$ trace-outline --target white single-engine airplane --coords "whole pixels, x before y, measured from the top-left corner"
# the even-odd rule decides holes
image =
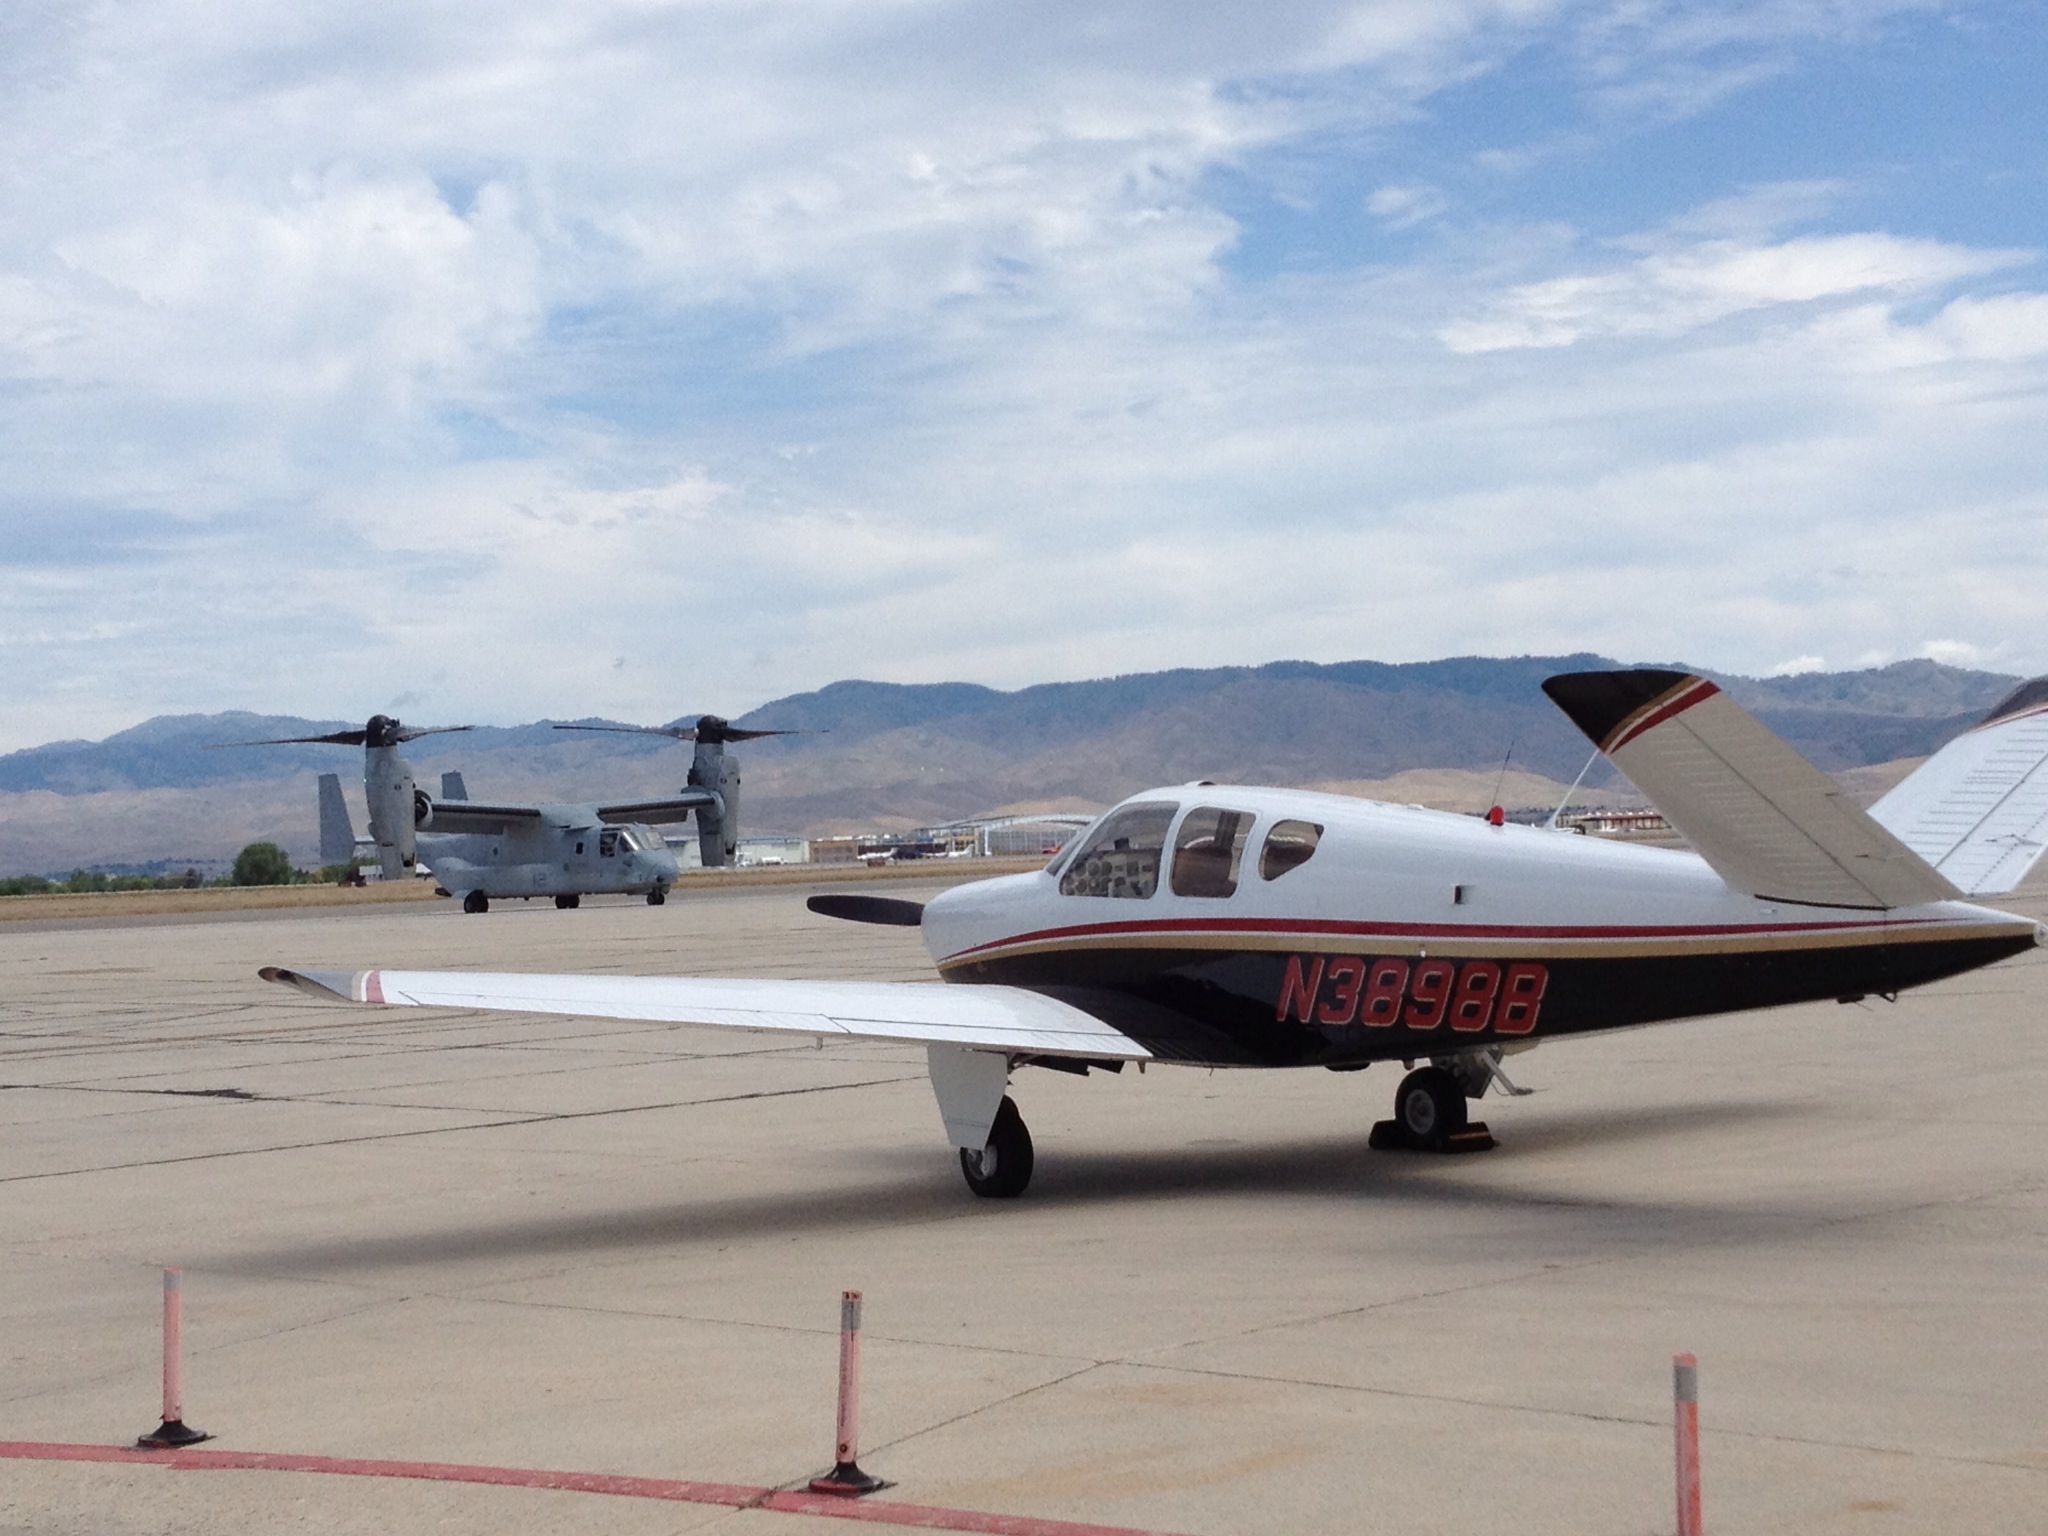
[[[2016,887],[2048,841],[2048,677],[2027,683],[1867,812],[1709,681],[1680,672],[1643,670],[1557,675],[1544,689],[1690,840],[1695,852],[1633,846],[1462,816],[1289,790],[1201,784],[1144,792],[1110,810],[1044,871],[974,882],[920,903],[855,895],[813,896],[813,911],[856,920],[919,926],[943,980],[966,985],[380,971],[354,973],[263,969],[264,978],[344,1001],[644,1020],[924,1044],[945,1129],[975,1194],[1015,1197],[1030,1181],[1034,1149],[1007,1085],[1018,1066],[1120,1070],[1125,1063],[1353,1069],[1389,1058],[1415,1064],[1396,1092],[1396,1136],[1417,1147],[1443,1147],[1467,1125],[1467,1102],[1500,1083],[1503,1055],[1561,1036],[1822,999],[1894,994],[2048,944],[2042,925],[1962,899]]]

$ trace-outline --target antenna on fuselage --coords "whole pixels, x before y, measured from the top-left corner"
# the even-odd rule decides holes
[[[1497,827],[1505,824],[1505,813],[1500,797],[1516,740],[1512,739],[1504,756],[1486,818],[1488,824]]]
[[[1546,830],[1556,830],[1566,807],[1601,754],[1597,746],[1568,789],[1556,808],[1547,819],[1543,825]]]

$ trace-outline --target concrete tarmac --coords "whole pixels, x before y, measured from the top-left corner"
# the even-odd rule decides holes
[[[1512,1063],[1533,1097],[1481,1106],[1501,1148],[1458,1158],[1367,1151],[1400,1071],[1017,1075],[1039,1171],[1021,1202],[974,1200],[944,1142],[919,1051],[639,1025],[327,1006],[256,979],[259,964],[884,978],[929,976],[915,933],[814,919],[793,887],[466,916],[447,907],[0,933],[0,1441],[122,1445],[157,1422],[159,1265],[185,1268],[188,1417],[232,1449],[795,1487],[830,1463],[840,1288],[867,1293],[862,1461],[903,1503],[1189,1533],[1300,1531],[1639,1533],[1672,1530],[1671,1355],[1698,1353],[1707,1526],[1750,1533],[2048,1531],[2048,951],[1867,1007],[1820,1005],[1554,1044]],[[824,1518],[515,1487],[0,1459],[0,1531],[829,1531]],[[2040,889],[1999,904],[2048,916]]]

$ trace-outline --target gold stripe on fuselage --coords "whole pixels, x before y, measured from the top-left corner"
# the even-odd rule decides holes
[[[1767,953],[2010,938],[2030,933],[2032,924],[1933,923],[1883,925],[1837,930],[1734,934],[1571,938],[1484,934],[1471,936],[1352,933],[1219,932],[1213,933],[1106,932],[1098,935],[1076,934],[982,949],[936,962],[941,973],[985,962],[1054,954],[1122,949],[1224,952],[1367,954],[1390,957],[1477,957],[1498,960],[1602,959]]]

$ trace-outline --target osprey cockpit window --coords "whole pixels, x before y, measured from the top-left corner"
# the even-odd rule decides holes
[[[1177,807],[1170,802],[1139,802],[1119,809],[1100,822],[1062,873],[1059,888],[1063,895],[1146,899],[1156,891],[1166,835]]]
[[[1200,805],[1187,813],[1177,835],[1169,885],[1176,896],[1221,899],[1233,895],[1237,887],[1240,862],[1253,819],[1249,813]]]
[[[1260,875],[1266,881],[1274,880],[1307,862],[1316,851],[1323,829],[1321,825],[1299,820],[1283,820],[1274,824],[1267,835],[1260,861]]]
[[[601,857],[615,857],[619,850],[620,832],[616,829],[605,829],[599,835],[599,853]]]

